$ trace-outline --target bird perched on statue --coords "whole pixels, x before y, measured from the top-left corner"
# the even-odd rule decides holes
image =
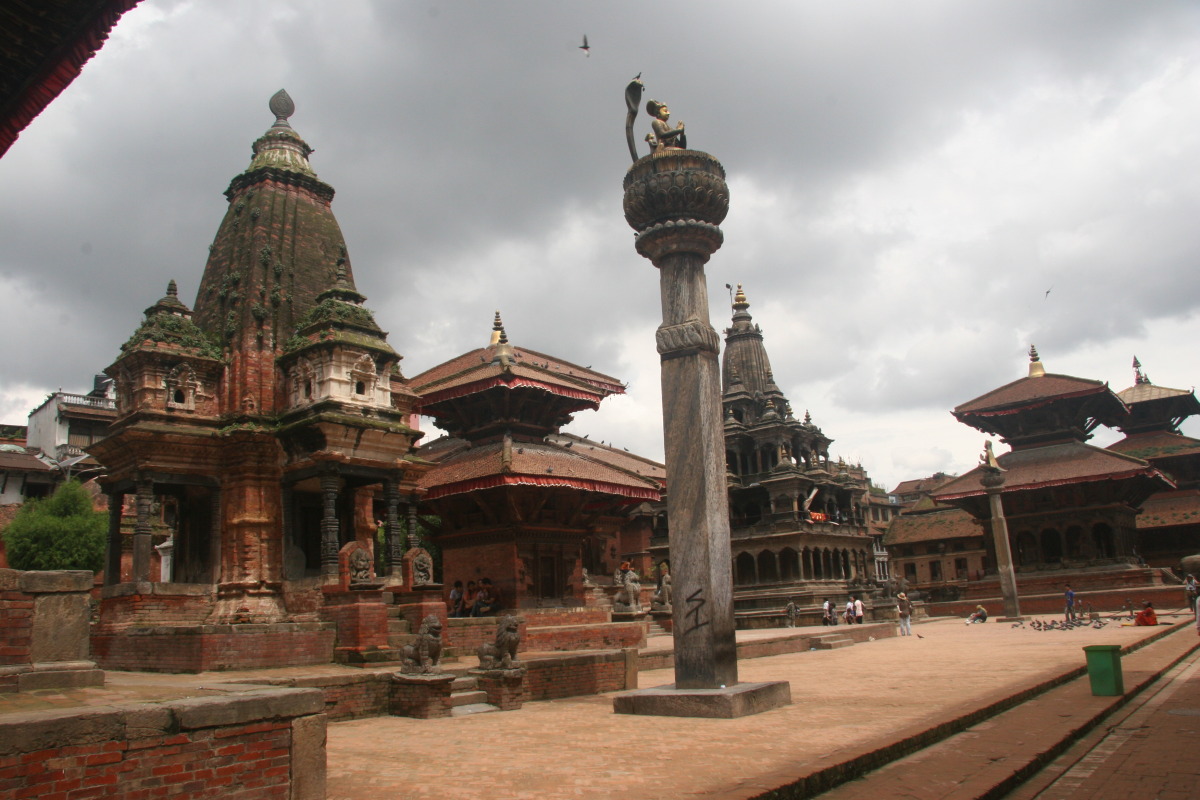
[[[586,33],[583,36],[583,44],[578,48],[585,52],[585,57],[590,57],[590,47],[588,43],[588,39]]]

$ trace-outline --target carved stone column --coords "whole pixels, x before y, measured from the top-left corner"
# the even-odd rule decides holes
[[[1001,592],[1004,603],[1006,619],[1020,619],[1021,613],[1007,525],[1002,505],[1001,488],[1004,482],[1003,472],[994,468],[984,467],[981,482],[987,491],[991,515],[991,527],[997,559],[997,571],[1000,581]]]
[[[407,515],[407,542],[409,550],[419,547],[420,541],[417,531],[418,522],[417,503],[417,498],[414,494],[409,500],[406,507]]]
[[[738,683],[732,595],[729,520],[725,473],[718,335],[710,323],[704,264],[724,241],[719,225],[729,209],[724,167],[709,154],[688,150],[666,150],[636,162],[625,177],[624,211],[627,221],[637,231],[636,250],[659,268],[662,323],[655,334],[661,361],[662,398],[668,494],[669,539],[674,583],[673,627],[676,686],[681,689],[713,689]]]
[[[145,582],[150,580],[150,566],[152,535],[151,512],[153,501],[153,482],[147,478],[139,477],[136,483],[136,520],[133,541],[132,566],[132,580],[136,582]]]
[[[400,501],[400,494],[397,480],[393,478],[385,481],[386,523],[385,535],[386,541],[387,564],[391,582],[398,582],[402,573],[402,560],[404,552],[403,543],[400,534],[400,525],[398,509]]]
[[[336,506],[340,481],[335,472],[320,476],[323,513],[320,527],[321,531],[321,540],[320,551],[322,576],[328,579],[338,579],[339,525],[336,513]]]
[[[121,555],[122,549],[121,526],[124,498],[124,493],[112,491],[109,495],[109,515],[104,568],[104,585],[116,584],[121,582]]]

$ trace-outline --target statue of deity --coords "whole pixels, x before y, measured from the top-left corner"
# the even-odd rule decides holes
[[[680,122],[673,129],[668,122],[670,114],[669,109],[665,103],[661,103],[655,100],[647,101],[646,109],[653,119],[652,124],[654,152],[660,152],[664,149],[686,149],[687,147],[684,123]]]

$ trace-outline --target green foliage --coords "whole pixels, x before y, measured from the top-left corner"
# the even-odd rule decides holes
[[[191,319],[173,314],[157,313],[146,319],[133,335],[122,347],[122,351],[128,351],[148,340],[157,342],[174,344],[195,350],[201,355],[213,358],[221,358],[220,348],[200,330]]]
[[[443,581],[443,561],[441,548],[433,538],[441,528],[441,518],[435,515],[418,515],[416,529],[418,540],[418,546],[426,550],[430,555],[434,565],[434,581],[439,583]],[[385,528],[381,526],[377,529],[376,536],[377,572],[381,575],[386,568],[386,544]],[[400,520],[400,534],[404,549],[407,550],[408,523],[402,513]]]
[[[107,514],[93,510],[91,497],[75,479],[65,483],[49,498],[26,502],[3,533],[9,563],[12,568],[23,570],[100,570],[103,565],[107,527]]]

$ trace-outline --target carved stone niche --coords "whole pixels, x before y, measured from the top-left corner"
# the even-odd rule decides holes
[[[175,410],[195,412],[196,398],[201,386],[191,365],[182,362],[169,370],[164,379],[164,385],[166,392],[166,408]]]
[[[369,549],[360,542],[354,541],[343,546],[339,552],[339,584],[344,589],[377,589],[382,586],[382,582],[378,581],[374,573],[373,558]]]

